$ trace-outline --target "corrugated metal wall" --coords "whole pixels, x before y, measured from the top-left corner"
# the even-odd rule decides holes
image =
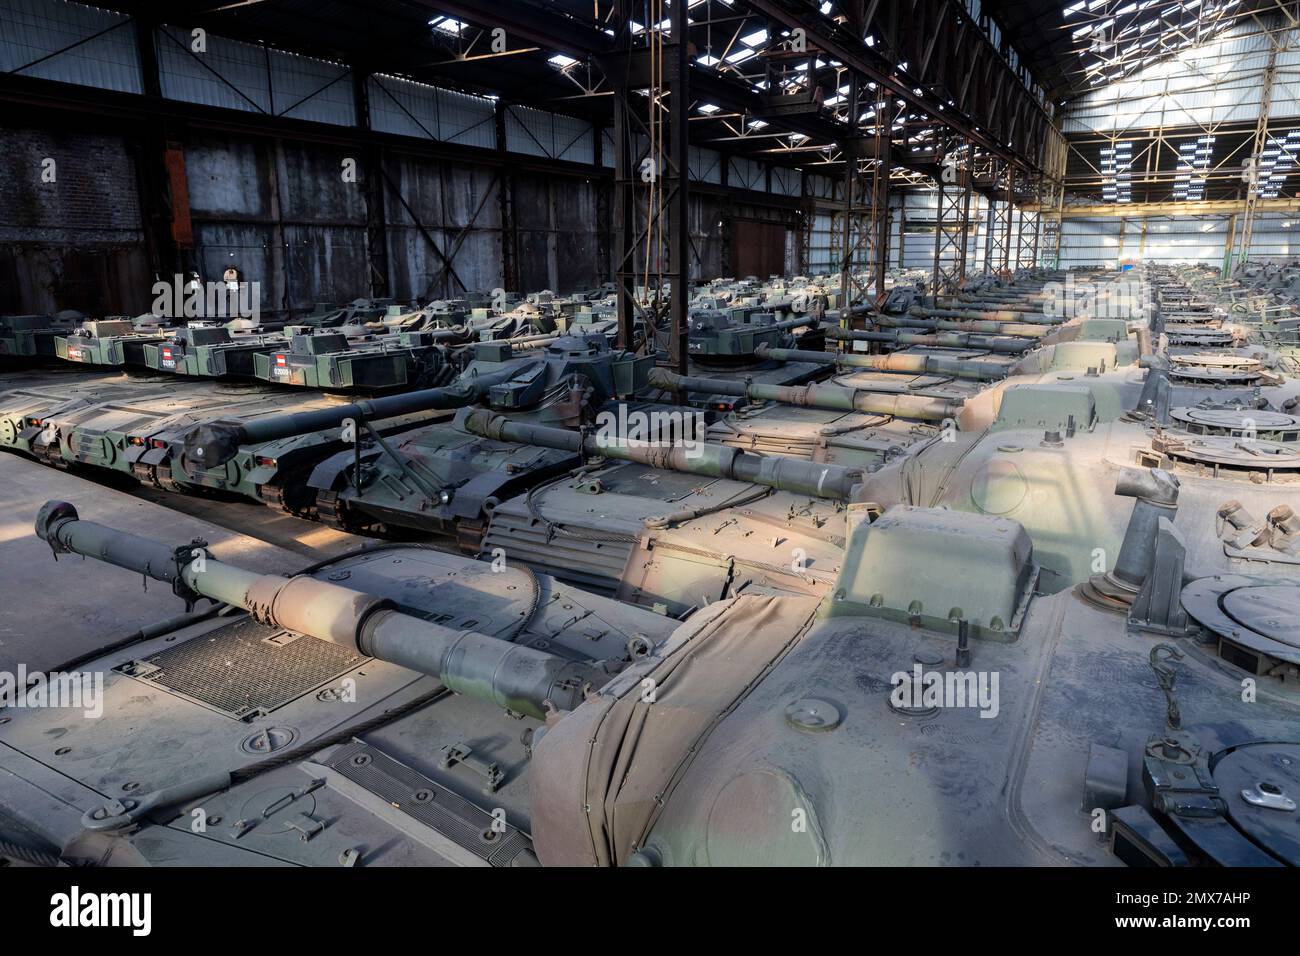
[[[346,149],[332,150],[312,144],[237,139],[214,135],[193,138],[185,150],[196,253],[203,276],[218,276],[227,266],[236,266],[247,280],[260,283],[262,311],[308,310],[316,302],[342,302],[369,294],[364,200],[357,184],[344,181],[340,172]]]
[[[340,125],[356,125],[356,116],[349,69],[344,65],[206,34],[200,38],[187,29],[164,24],[154,36],[163,96],[181,101]]]
[[[462,145],[495,148],[495,102],[489,98],[469,95],[391,76],[373,76],[368,79],[371,127],[378,131]]]
[[[197,267],[210,277],[233,265],[262,287],[264,312],[307,309],[319,301],[344,301],[368,294],[370,285],[364,184],[367,172],[356,149],[248,135],[196,132],[184,143]],[[454,296],[503,286],[501,195],[507,180],[492,169],[404,154],[399,147],[388,151],[383,185],[391,293],[398,298]],[[348,66],[172,25],[162,26],[152,37],[163,97],[206,106],[346,126],[358,123],[352,73]],[[60,0],[0,0],[0,68],[28,76],[131,93],[144,92],[135,25],[122,14]],[[517,231],[516,263],[522,288],[580,289],[596,285],[608,270],[609,238],[599,181],[516,172],[509,201]],[[801,172],[701,148],[690,149],[690,172],[695,181],[784,197],[784,206],[741,194],[696,193],[690,204],[693,275],[713,278],[727,269],[727,220],[773,223],[786,227],[783,257],[790,271],[798,268],[798,216],[786,200],[802,194]],[[378,74],[367,79],[371,126],[378,132],[483,149],[496,149],[496,100]],[[612,138],[583,119],[513,104],[504,112],[506,150],[579,164],[613,164]],[[132,221],[105,240],[126,248],[133,275],[145,259],[134,165],[110,184],[132,200],[113,201],[112,208]],[[52,242],[49,222],[14,223],[11,282],[36,259],[32,244]],[[59,152],[43,130],[8,131],[10,143],[27,134],[39,156]],[[103,147],[131,158],[142,148],[128,132]],[[832,198],[840,186],[832,177],[809,176],[812,194]],[[341,176],[344,159],[357,163],[356,181]],[[128,302],[115,285],[109,298]]]
[[[132,93],[143,93],[140,64],[135,46],[135,34],[129,18],[119,13],[81,5],[47,0],[6,0],[0,6],[0,72],[16,72],[20,75]],[[50,55],[68,47],[74,47],[56,56]]]
[[[1062,119],[1065,133],[1198,125],[1208,127],[1227,122],[1251,122],[1258,118],[1269,41],[1254,25],[1243,25],[1230,30],[1214,41],[1189,48],[1135,73],[1131,78],[1100,86],[1071,104]],[[1275,119],[1300,116],[1300,94],[1292,80],[1300,60],[1300,51],[1281,52],[1276,60],[1279,73],[1269,115]],[[1288,42],[1294,47],[1300,38],[1300,31],[1292,30]]]
[[[890,196],[890,244],[888,261],[890,268],[933,268],[937,193],[920,191]],[[840,265],[837,252],[833,258],[832,252],[840,248],[840,237],[832,231],[842,227],[830,212],[818,211],[809,237],[807,271],[815,274],[838,271]],[[970,212],[970,235],[967,244],[967,273],[982,270],[985,250],[987,203],[977,194],[972,197]],[[859,246],[855,259],[855,268],[864,269],[868,266],[866,249]],[[833,182],[825,177],[817,177],[826,180],[816,188],[825,188]]]
[[[594,163],[594,129],[591,124],[579,119],[521,106],[510,106],[505,110],[506,149],[511,151],[588,164]]]
[[[1224,262],[1230,217],[1221,215],[1183,218],[1119,219],[1065,219],[1061,236],[1061,266],[1118,266],[1122,260],[1141,260],[1161,264],[1195,262],[1221,266]],[[1300,255],[1300,217],[1280,214],[1260,214],[1254,226],[1250,254],[1252,259],[1283,259]],[[1236,241],[1240,243],[1240,224],[1238,220]]]

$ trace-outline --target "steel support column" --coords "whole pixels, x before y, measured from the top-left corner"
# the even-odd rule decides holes
[[[968,166],[959,165],[953,150],[938,157],[941,170],[937,182],[936,228],[933,273],[933,294],[937,296],[954,291],[965,278],[970,196],[970,171]],[[951,150],[952,142],[946,145]]]
[[[364,146],[362,172],[363,197],[366,213],[367,244],[366,248],[369,273],[369,286],[372,298],[389,297],[390,283],[388,248],[383,185],[380,170],[384,161],[382,149],[376,143]],[[372,130],[368,87],[369,77],[366,72],[354,68],[352,72],[353,92],[358,125],[365,130]]]
[[[1241,236],[1237,258],[1237,269],[1249,259],[1253,235],[1253,230],[1259,193],[1263,185],[1259,181],[1259,169],[1261,157],[1268,144],[1268,130],[1272,101],[1277,74],[1277,59],[1280,48],[1289,43],[1290,31],[1270,34],[1268,54],[1261,81],[1262,91],[1252,153],[1249,161],[1252,165],[1246,185],[1246,196],[1245,211],[1241,221]]]
[[[614,156],[613,206],[612,211],[614,244],[612,266],[617,308],[617,345],[629,350],[634,342],[634,299],[636,279],[635,260],[637,245],[636,215],[633,190],[634,164],[634,125],[626,76],[612,68],[608,73],[612,88]],[[630,22],[631,0],[616,0],[614,18],[617,46],[630,52],[632,41]]]
[[[689,68],[688,3],[678,1],[672,8],[672,41],[669,47],[667,70],[668,82],[669,145],[673,176],[666,231],[669,243],[669,277],[671,284],[670,311],[670,360],[680,376],[688,373],[689,336],[688,315],[690,252],[689,215],[689,176],[688,153],[690,96],[689,91]]]
[[[840,267],[840,300],[843,307],[841,325],[848,328],[848,306],[858,297],[853,280],[853,232],[854,208],[858,190],[859,170],[856,140],[849,140],[840,145],[846,157],[843,195],[844,209],[836,230],[833,216],[832,225],[832,238],[839,237]],[[848,99],[849,116],[856,118],[860,112],[860,82],[856,73],[850,76]]]

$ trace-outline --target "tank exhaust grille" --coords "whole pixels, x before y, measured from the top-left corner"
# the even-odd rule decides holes
[[[335,678],[367,660],[355,652],[337,644],[285,631],[268,633],[267,629],[247,619],[211,635],[202,635],[154,655],[119,667],[118,671],[241,720],[264,715]]]

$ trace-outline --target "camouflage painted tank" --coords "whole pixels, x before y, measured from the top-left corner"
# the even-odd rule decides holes
[[[342,399],[320,394],[293,395],[265,386],[176,381],[168,377],[151,377],[86,374],[70,381],[66,376],[46,376],[29,386],[0,391],[0,446],[24,453],[57,467],[73,465],[131,477],[169,491],[187,493],[205,489],[228,492],[304,515],[312,514],[314,499],[304,484],[314,464],[345,446],[336,427],[265,441],[248,441],[228,460],[211,468],[183,460],[184,438],[192,431],[210,420],[251,421],[276,413],[302,415],[346,405]],[[428,416],[402,414],[374,420],[377,432],[391,434],[425,420]]]
[[[0,361],[20,359],[39,359],[56,357],[57,353],[55,339],[70,332],[84,317],[74,311],[65,311],[52,315],[21,315],[0,316]]]
[[[298,439],[321,429],[338,429],[351,420],[358,440],[350,447],[317,464],[300,493],[313,499],[320,519],[349,531],[405,529],[460,537],[474,551],[487,516],[496,502],[577,463],[574,456],[478,439],[446,421],[411,430],[392,444],[367,428],[375,416],[462,407],[477,403],[523,418],[575,427],[592,420],[601,403],[636,392],[653,360],[611,350],[603,336],[557,338],[544,346],[514,354],[510,343],[486,342],[473,347],[473,359],[451,385],[388,397],[309,416],[275,416],[242,424],[216,422],[190,433],[181,459],[192,467],[221,468],[250,443]]]
[[[403,332],[390,336],[350,338],[341,331],[314,331],[301,327],[286,328],[287,342],[269,350],[252,352],[252,373],[255,378],[281,385],[336,390],[362,389],[371,391],[406,387],[427,388],[448,382],[455,374],[445,349],[437,341],[437,333],[430,331]]]
[[[143,351],[144,365],[157,372],[211,378],[240,377],[245,378],[254,377],[255,355],[284,347],[288,340],[281,334],[253,334],[233,336],[226,326],[193,323],[173,331],[169,337],[160,342],[145,344]]]
[[[65,335],[55,336],[54,344],[57,357],[66,361],[101,366],[146,366],[144,351],[146,345],[163,342],[169,333],[156,326],[137,326],[131,319],[87,320]]]
[[[1043,590],[1037,544],[1013,518],[906,505],[881,508],[858,499],[839,516],[846,557],[823,596],[756,589],[691,610],[681,622],[529,572],[510,560],[486,563],[393,545],[348,556],[289,577],[253,574],[222,562],[199,542],[153,542],[94,524],[65,503],[47,503],[36,530],[58,552],[90,555],[169,583],[186,602],[230,607],[225,617],[202,610],[92,662],[105,676],[101,720],[74,721],[47,709],[20,709],[0,731],[10,768],[0,792],[47,856],[72,861],[235,863],[268,858],[300,864],[642,865],[1112,865],[1126,863],[1269,865],[1300,863],[1287,828],[1297,742],[1292,719],[1294,645],[1267,620],[1300,599],[1293,578],[1204,575],[1188,559],[1213,557],[1174,527],[1213,519],[1187,503],[1166,471],[1136,468],[1120,472],[1116,490],[1134,502],[1113,574],[1134,589],[1122,611]],[[192,671],[291,667],[309,693],[292,694],[273,683],[239,698],[170,676],[180,653]],[[61,728],[61,776],[81,789],[53,793],[38,787],[54,722]],[[174,747],[178,729],[190,740],[224,739],[223,749]],[[104,745],[129,721],[134,745],[126,752]],[[1260,682],[1260,696],[1242,701],[1241,678]],[[281,649],[288,634],[298,646],[291,665]],[[196,839],[193,812],[208,822]]]

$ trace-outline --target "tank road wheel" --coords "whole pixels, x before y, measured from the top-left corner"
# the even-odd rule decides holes
[[[169,468],[164,469],[154,469],[155,484],[164,490],[177,494],[191,495],[195,493],[191,486],[175,481]]]
[[[314,517],[316,501],[316,491],[303,483],[291,481],[284,485],[269,483],[257,486],[258,495],[264,503],[294,516],[304,518]]]
[[[61,455],[61,445],[57,442],[52,442],[47,444],[33,447],[34,455],[42,462],[55,468],[67,469],[69,462]]]
[[[161,488],[165,487],[159,482],[157,470],[154,466],[141,464],[137,462],[132,464],[131,469],[131,473],[134,478],[142,484],[151,485],[157,488]]]
[[[337,492],[321,490],[316,493],[316,512],[320,521],[329,526],[349,534],[362,534],[371,529],[371,523],[359,520],[347,503],[339,499]]]
[[[317,492],[307,484],[310,469],[300,469],[286,472],[280,476],[280,481],[267,483],[257,486],[257,494],[262,501],[272,507],[301,518],[314,518]]]

